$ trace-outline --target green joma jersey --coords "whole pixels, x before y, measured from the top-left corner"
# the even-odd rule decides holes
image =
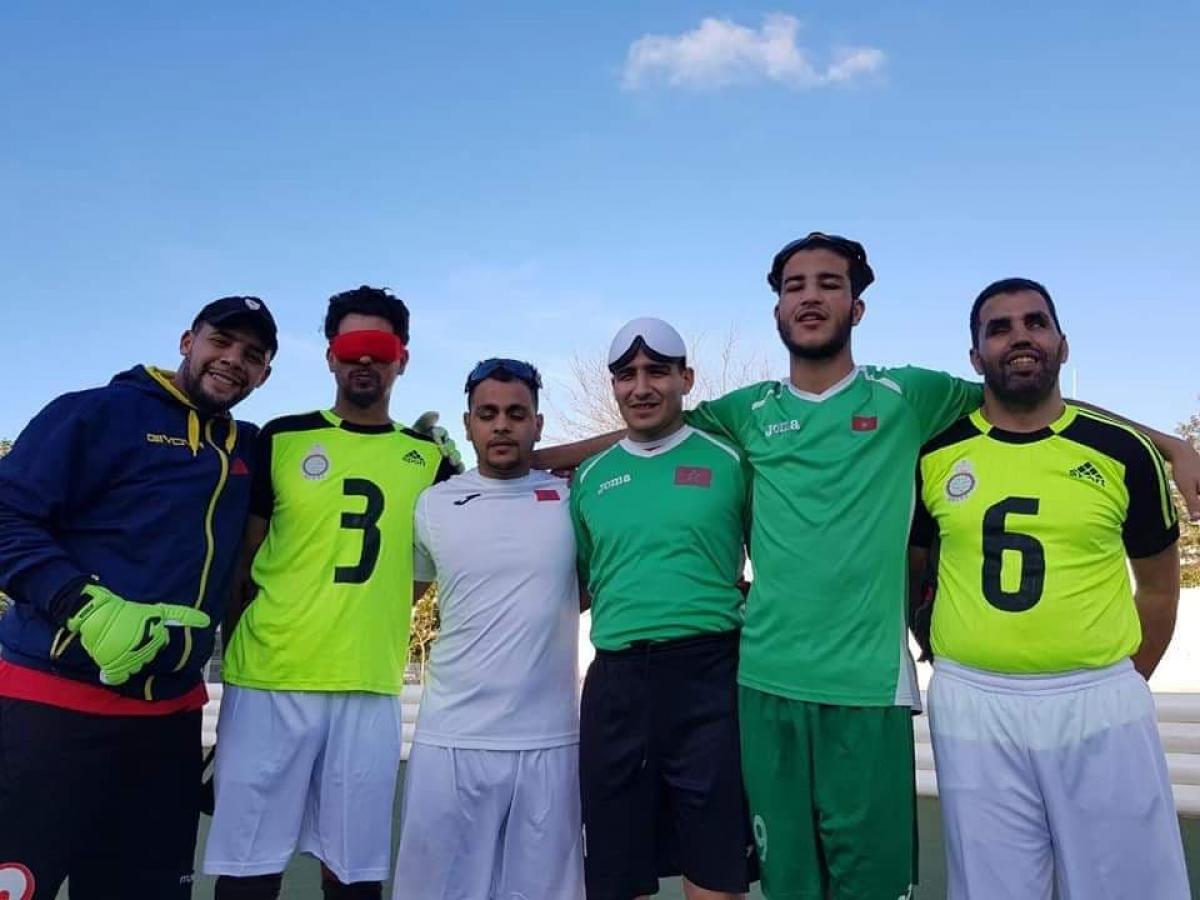
[[[978,409],[927,444],[920,461],[921,495],[914,538],[919,545],[939,539],[937,587],[932,626],[934,656],[982,669],[1015,674],[1042,674],[1104,667],[1131,656],[1140,645],[1142,636],[1126,560],[1159,554],[1178,539],[1178,525],[1163,462],[1151,444],[1139,433],[1069,403],[1057,420],[1038,432],[1014,433],[993,427]]]
[[[915,686],[906,633],[906,551],[914,506],[915,472],[921,445],[982,402],[982,386],[938,372],[916,368],[859,368],[820,395],[800,392],[787,381],[761,382],[701,405],[686,417],[691,425],[727,436],[739,446],[754,472],[750,553],[754,574],[742,637],[739,682],[752,689],[809,702],[864,706],[909,705],[915,700]]]
[[[747,472],[738,453],[723,440],[685,426],[658,444],[638,444],[626,439],[580,465],[571,487],[571,511],[576,533],[581,580],[592,596],[592,644],[603,650],[621,650],[635,642],[667,640],[735,630],[741,626],[743,599],[736,585],[741,575],[747,510]]]
[[[413,569],[413,510],[422,490],[452,473],[433,441],[399,426],[355,426],[325,411],[281,418],[268,423],[260,434],[250,513],[269,520],[266,538],[253,560],[252,577],[259,591],[242,618],[225,653],[224,676],[229,683],[258,689],[401,693],[411,616]]]

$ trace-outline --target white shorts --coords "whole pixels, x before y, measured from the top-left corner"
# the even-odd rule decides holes
[[[584,893],[577,745],[519,751],[460,749],[414,743],[406,770],[400,842],[393,885],[393,900],[582,900]]]
[[[1050,900],[1056,881],[1059,900],[1118,898],[1188,900],[1190,893],[1173,797],[1150,689],[1128,660],[1100,670],[1052,676],[1008,676],[986,673],[939,659],[929,688],[928,707],[946,841],[949,900]]]
[[[401,754],[401,710],[399,697],[362,693],[268,691],[226,686],[220,708],[214,782],[216,805],[202,866],[206,874],[245,876],[281,873],[297,849],[320,859],[342,882],[383,881],[388,876],[394,796]]]

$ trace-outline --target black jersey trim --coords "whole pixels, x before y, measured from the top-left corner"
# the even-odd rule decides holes
[[[1180,528],[1177,522],[1168,529],[1156,532],[1145,537],[1129,538],[1125,543],[1127,554],[1132,559],[1141,559],[1154,556],[1166,550],[1178,541],[1180,537]]]
[[[409,437],[419,440],[431,443],[436,443],[431,435],[415,431],[407,427],[397,425],[395,429]]]
[[[925,444],[920,451],[920,457],[952,445],[980,436],[981,433],[968,415],[957,420]]]
[[[1157,467],[1157,454],[1151,452],[1141,438],[1128,428],[1106,419],[1079,414],[1060,433],[1062,437],[1095,450],[1119,462],[1127,468],[1152,462]]]
[[[270,421],[263,426],[261,433],[266,438],[277,434],[330,429],[334,427],[318,410],[313,412],[289,415],[277,418]]]
[[[373,424],[364,424],[354,423],[343,419],[338,423],[338,427],[342,430],[359,434],[387,434],[405,430],[393,423]]]
[[[988,437],[1003,443],[1014,444],[1028,444],[1037,442],[1054,436],[1055,432],[1048,426],[1031,432],[1016,432],[1002,429],[993,425],[987,433]]]

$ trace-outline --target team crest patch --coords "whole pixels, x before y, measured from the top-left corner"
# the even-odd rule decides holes
[[[0,897],[4,900],[32,900],[36,886],[34,878],[30,870],[21,863],[0,863]]]
[[[309,480],[319,480],[325,477],[330,468],[330,461],[323,447],[317,444],[310,449],[303,459],[301,465],[302,475]]]
[[[954,470],[944,486],[947,499],[951,502],[960,502],[968,498],[977,486],[977,479],[969,460],[962,460],[956,464]]]

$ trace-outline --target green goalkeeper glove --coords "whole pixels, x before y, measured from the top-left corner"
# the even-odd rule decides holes
[[[100,668],[100,679],[103,684],[121,685],[148,664],[168,642],[167,626],[204,628],[210,624],[210,616],[199,610],[187,606],[168,604],[141,604],[128,601],[98,584],[84,586],[80,593],[89,600],[66,622],[69,631],[79,634],[84,648]]]
[[[444,458],[458,474],[462,474],[465,470],[461,456],[454,442],[445,428],[436,424],[439,418],[439,413],[435,411],[430,411],[422,414],[411,427],[413,431],[431,438],[440,451]]]

